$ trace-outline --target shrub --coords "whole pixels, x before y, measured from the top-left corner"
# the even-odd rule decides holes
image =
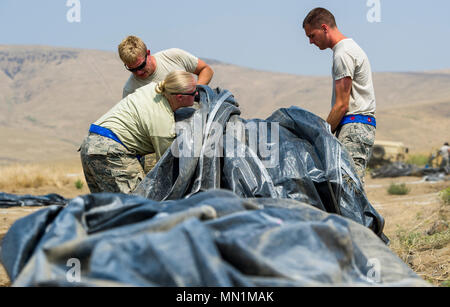
[[[440,192],[440,196],[442,200],[443,200],[446,205],[449,205],[450,203],[450,187],[447,188]]]
[[[423,251],[431,249],[440,249],[446,246],[450,241],[450,230],[446,230],[442,232],[438,232],[432,235],[428,235],[421,232],[413,232],[407,231],[403,229],[398,229],[396,235],[402,248],[408,253],[412,252]]]
[[[388,191],[388,193],[391,195],[405,195],[409,193],[410,191],[410,189],[406,187],[406,184],[397,184],[393,183],[389,186]]]
[[[415,165],[419,167],[422,167],[428,164],[429,162],[429,156],[422,154],[416,154],[414,155],[410,155],[408,158],[406,162],[409,164],[411,164]]]
[[[75,183],[75,187],[79,190],[80,190],[82,189],[84,184],[83,183],[79,178]]]

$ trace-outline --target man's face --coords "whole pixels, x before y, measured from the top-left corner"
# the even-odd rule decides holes
[[[328,42],[326,32],[324,28],[315,28],[308,24],[306,24],[304,29],[306,35],[309,39],[310,44],[315,44],[320,50],[324,50],[328,48]]]
[[[151,75],[153,72],[151,62],[151,58],[150,53],[151,52],[147,51],[147,56],[139,56],[134,64],[126,67],[133,73],[135,77],[142,79],[144,79]]]

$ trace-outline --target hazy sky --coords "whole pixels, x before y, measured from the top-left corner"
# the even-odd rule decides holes
[[[309,43],[301,26],[303,19],[310,10],[318,6],[325,7],[334,13],[340,30],[347,36],[352,38],[367,52],[374,71],[418,71],[450,68],[450,25],[449,21],[450,1],[446,0],[421,1],[415,0],[332,0],[327,1],[313,0],[190,0],[153,1],[149,0],[77,0],[80,4],[80,21],[69,22],[68,12],[75,13],[76,5],[67,6],[69,0],[0,0],[0,44],[35,44],[116,51],[117,46],[123,38],[130,34],[142,37],[152,52],[173,47],[182,48],[201,58],[208,58],[243,66],[264,70],[309,75],[329,75],[331,70],[331,50],[321,51]],[[367,16],[369,12],[375,22],[370,22]]]

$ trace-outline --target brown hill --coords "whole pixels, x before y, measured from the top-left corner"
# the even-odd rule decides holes
[[[122,87],[129,75],[115,53],[102,51],[47,47],[43,46],[0,46],[0,136],[5,144],[0,151],[0,164],[15,161],[36,161],[75,156],[79,145],[86,134],[89,125],[121,99]],[[374,73],[374,80],[377,99],[379,128],[376,137],[390,140],[402,141],[416,151],[427,151],[447,140],[450,122],[450,74],[446,70],[423,73]],[[220,86],[233,92],[241,106],[242,116],[246,118],[264,118],[280,107],[299,106],[325,118],[330,108],[331,77],[315,77],[266,72],[231,65],[212,60],[207,60],[216,72],[211,86]]]

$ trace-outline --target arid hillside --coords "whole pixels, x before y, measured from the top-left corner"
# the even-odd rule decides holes
[[[70,158],[77,155],[76,151],[87,131],[89,125],[121,99],[122,87],[129,75],[114,52],[34,46],[0,46],[0,135],[4,145],[0,151],[0,164]],[[377,139],[402,141],[414,151],[426,152],[439,146],[448,139],[450,128],[450,75],[447,70],[420,73],[374,73],[378,109],[377,118],[379,125],[377,132]],[[225,88],[233,92],[240,104],[243,118],[265,118],[278,108],[296,105],[324,117],[330,109],[331,85],[331,76],[313,77],[259,71],[206,59],[216,72],[211,86]]]

